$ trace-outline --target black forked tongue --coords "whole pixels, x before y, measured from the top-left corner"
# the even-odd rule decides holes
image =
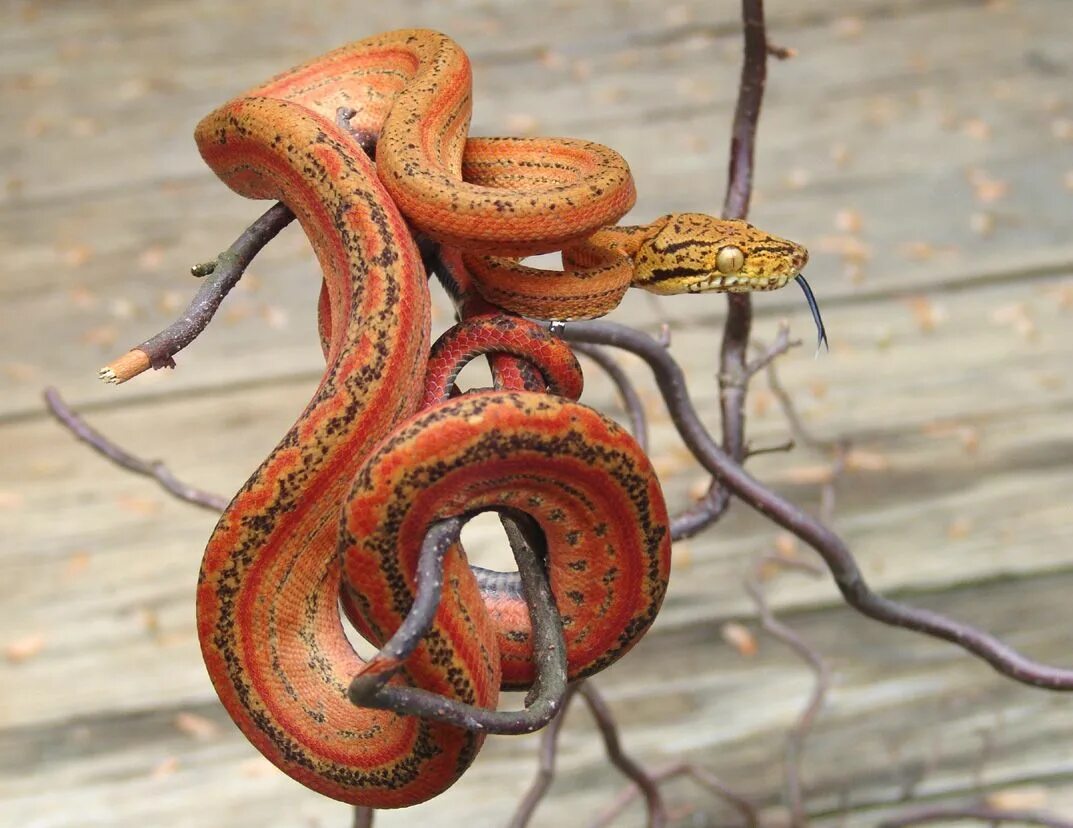
[[[829,350],[825,329],[817,301],[808,283],[802,274],[798,274],[794,279],[801,287],[804,293],[815,323],[818,335],[818,347],[822,345],[827,350]]]

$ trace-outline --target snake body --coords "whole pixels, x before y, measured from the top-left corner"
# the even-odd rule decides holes
[[[413,230],[438,241],[466,270],[466,290],[509,310],[558,319],[598,315],[611,309],[629,284],[681,291],[715,277],[700,269],[735,244],[753,263],[756,287],[772,287],[794,274],[804,253],[797,246],[737,225],[718,225],[715,237],[683,238],[693,223],[673,215],[643,228],[608,229],[634,202],[633,184],[624,161],[607,147],[566,139],[468,139],[470,63],[454,42],[435,32],[406,29],[350,44],[237,97],[206,117],[195,131],[200,152],[218,177],[242,196],[283,201],[297,215],[324,272],[319,324],[327,367],[315,394],[290,431],[232,500],[209,541],[198,585],[198,632],[208,672],[228,713],[260,752],[292,777],[329,797],[378,808],[411,805],[442,792],[466,769],[483,737],[444,724],[351,705],[345,693],[352,677],[367,668],[344,636],[339,604],[361,633],[379,647],[398,628],[414,600],[414,575],[422,538],[433,521],[488,509],[520,509],[534,516],[548,541],[548,576],[564,622],[570,678],[592,675],[626,652],[650,626],[665,593],[670,554],[667,512],[656,476],[636,442],[612,421],[570,399],[581,390],[552,344],[546,384],[559,394],[491,390],[445,399],[455,369],[433,369],[426,387],[429,352],[429,294]],[[494,708],[501,687],[525,687],[533,675],[526,605],[507,588],[478,580],[457,548],[446,556],[443,597],[431,630],[396,679],[466,702]],[[519,256],[564,249],[565,276],[536,275],[517,262]],[[341,106],[357,111],[349,126],[377,139],[375,168],[334,116]],[[540,361],[531,331],[499,323],[522,344],[517,352]],[[452,358],[481,348],[458,339],[441,347]],[[468,296],[471,307],[487,310],[487,303]]]

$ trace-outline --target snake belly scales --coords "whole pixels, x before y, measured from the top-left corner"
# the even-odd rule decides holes
[[[297,422],[226,508],[208,544],[198,584],[197,625],[207,670],[227,711],[258,750],[294,779],[329,797],[377,808],[413,805],[444,791],[469,767],[484,737],[438,722],[353,706],[346,696],[349,682],[366,667],[344,635],[339,608],[378,647],[398,628],[413,602],[415,566],[425,532],[436,519],[496,508],[517,508],[532,514],[547,538],[547,574],[563,619],[571,680],[595,673],[625,653],[653,622],[666,590],[670,553],[668,519],[658,479],[634,439],[606,417],[572,400],[581,387],[551,392],[485,390],[452,397],[425,388],[430,349],[430,297],[414,231],[439,242],[470,304],[548,319],[592,318],[612,310],[630,284],[660,292],[772,289],[794,277],[807,256],[802,248],[744,224],[684,213],[638,227],[613,227],[636,198],[628,166],[613,150],[577,139],[469,139],[470,67],[465,53],[443,34],[407,29],[355,42],[279,76],[218,108],[197,126],[196,141],[206,162],[229,187],[247,198],[282,200],[296,215],[323,270],[320,328],[327,370]],[[526,608],[519,597],[480,582],[457,547],[446,556],[443,597],[431,629],[397,679],[468,703],[494,708],[501,688],[523,688],[534,678]],[[525,255],[562,250],[566,273],[537,272],[518,263]],[[341,106],[355,111],[349,127],[376,137],[375,165],[335,116]],[[475,313],[470,332],[478,339],[495,318]]]

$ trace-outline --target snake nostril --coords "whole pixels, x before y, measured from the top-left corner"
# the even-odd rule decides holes
[[[809,257],[808,250],[804,248],[800,248],[792,255],[792,263],[795,269],[800,270],[807,264]]]

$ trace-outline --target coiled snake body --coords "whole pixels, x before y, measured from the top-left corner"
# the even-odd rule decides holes
[[[554,319],[594,316],[612,309],[630,283],[660,291],[765,289],[783,285],[805,263],[803,249],[745,226],[692,215],[666,217],[646,227],[610,228],[632,204],[635,192],[625,162],[609,149],[577,140],[468,139],[470,66],[463,52],[442,34],[410,29],[357,42],[290,71],[232,100],[202,121],[195,134],[204,159],[231,188],[246,197],[282,200],[293,210],[312,244],[324,274],[320,322],[327,367],[316,393],[293,427],[231,502],[208,543],[198,588],[198,631],[209,674],[229,714],[258,749],[293,778],[330,797],[378,808],[414,805],[451,785],[474,758],[483,737],[447,725],[353,706],[347,698],[348,683],[364,666],[341,629],[338,598],[356,626],[379,647],[399,626],[413,602],[416,560],[427,526],[440,518],[494,508],[519,508],[535,517],[548,540],[548,575],[564,623],[570,678],[590,675],[626,652],[651,624],[665,593],[670,555],[666,508],[650,463],[630,436],[604,416],[565,397],[527,391],[482,391],[442,400],[445,375],[433,368],[436,390],[425,391],[430,326],[428,287],[412,229],[438,241],[465,266],[484,299],[510,311]],[[533,680],[527,616],[517,597],[480,585],[457,548],[446,558],[443,597],[432,628],[404,669],[402,680],[455,699],[494,708],[501,687],[521,687]],[[555,277],[521,267],[515,257],[562,249],[569,272]],[[334,116],[341,106],[357,111],[350,127],[377,137],[375,168]]]

